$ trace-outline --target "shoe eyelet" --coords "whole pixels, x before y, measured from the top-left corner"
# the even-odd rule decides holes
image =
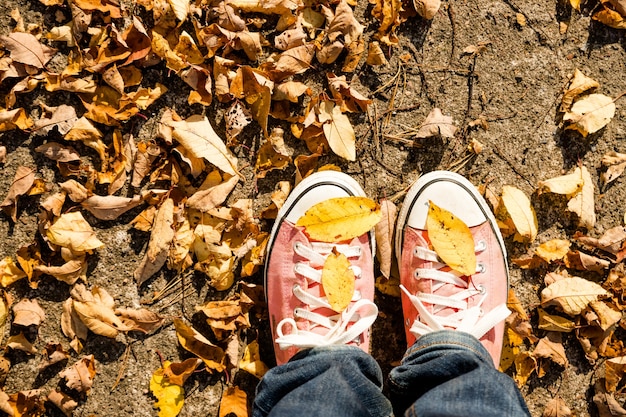
[[[296,291],[300,289],[300,285],[298,284],[294,284],[292,287],[292,293],[293,291],[295,295],[295,291]]]
[[[486,266],[481,262],[480,261],[477,265],[477,273],[482,274],[486,272]]]
[[[418,279],[420,278],[419,273],[420,272],[416,269],[415,271],[414,269],[413,276],[414,278]]]
[[[485,294],[488,292],[483,284],[480,284],[476,287],[478,291],[479,289],[480,294],[484,295]]]
[[[296,252],[299,248],[301,244],[299,243],[301,242],[294,242],[293,247],[294,252]]]
[[[485,241],[483,240],[479,240],[476,246],[475,251],[477,252],[481,252],[487,249],[487,245]]]
[[[418,255],[418,249],[419,248],[415,247],[412,252],[414,257],[418,257],[419,253]]]

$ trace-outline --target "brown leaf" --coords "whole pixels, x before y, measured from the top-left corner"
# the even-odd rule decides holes
[[[228,387],[223,394],[220,402],[219,417],[225,417],[231,415],[238,417],[247,417],[249,414],[247,403],[247,396],[245,392],[234,385],[233,387]]]
[[[569,111],[575,98],[587,91],[599,87],[599,83],[591,78],[587,77],[580,70],[576,69],[566,91],[563,96],[561,103],[560,111],[565,112]]]
[[[541,417],[572,417],[573,415],[571,411],[564,401],[561,397],[557,396],[548,402]]]
[[[116,309],[115,314],[120,317],[120,318],[125,325],[133,330],[141,331],[147,334],[152,332],[160,327],[163,323],[165,319],[158,314],[144,308],[136,309],[122,308],[124,309]]]
[[[59,246],[65,247],[76,253],[90,252],[105,245],[97,238],[94,231],[84,218],[80,212],[70,212],[61,215],[48,229],[46,235],[50,242]]]
[[[65,351],[63,346],[59,343],[48,343],[44,348],[41,363],[40,361],[39,370],[41,371],[54,364],[69,359],[69,354]]]
[[[115,338],[120,331],[129,331],[133,329],[126,325],[113,311],[114,301],[110,295],[102,288],[98,287],[94,287],[91,292],[86,289],[84,285],[78,284],[71,291],[73,310],[88,329],[99,335],[111,338]]]
[[[97,218],[101,220],[115,220],[121,215],[143,203],[143,199],[138,195],[131,198],[129,197],[113,196],[114,195],[104,196],[93,195],[81,202],[81,206],[87,210]]]
[[[626,411],[615,398],[613,394],[606,391],[604,378],[599,378],[594,385],[594,389],[595,393],[593,397],[593,401],[598,410],[600,417],[626,417]]]
[[[180,319],[174,319],[174,323],[178,339],[182,347],[202,359],[208,369],[214,370],[221,373],[225,369],[224,362],[224,351],[219,347],[213,344],[193,328]]]
[[[80,141],[85,145],[95,150],[98,154],[101,160],[102,161],[106,161],[106,146],[102,141],[103,135],[86,117],[80,117],[64,137],[65,140],[72,141]]]
[[[7,195],[2,203],[0,203],[0,207],[15,221],[17,221],[17,208],[18,198],[26,194],[31,188],[35,180],[35,171],[29,167],[21,166],[17,169],[14,179],[8,191]]]
[[[57,389],[53,389],[48,395],[47,400],[53,404],[60,410],[68,417],[71,417],[76,407],[78,407],[78,402],[73,399],[72,397],[65,393],[64,393]]]
[[[81,393],[88,394],[92,387],[94,378],[96,374],[94,355],[90,355],[84,357],[73,365],[66,368],[58,374],[60,377],[65,379],[65,382],[69,389],[73,389]]]
[[[74,285],[79,279],[86,281],[87,266],[86,256],[80,256],[76,258],[71,259],[62,265],[58,266],[54,266],[38,265],[34,267],[35,271],[55,277],[58,280],[66,283],[69,285]]]
[[[88,198],[91,193],[87,188],[75,180],[71,179],[59,184],[61,188],[66,194],[73,202],[79,203]]]
[[[33,300],[24,299],[13,306],[14,317],[13,322],[14,325],[22,326],[26,327],[31,326],[39,326],[45,318],[45,312],[34,298]]]
[[[601,272],[610,267],[610,262],[601,258],[594,256],[576,250],[574,251],[569,251],[566,256],[565,261],[565,265],[569,268],[577,270]]]
[[[47,135],[56,127],[60,135],[66,135],[78,120],[75,108],[72,106],[62,104],[57,107],[50,107],[43,105],[42,106],[45,115],[49,115],[49,117],[42,117],[36,121],[33,127],[33,130],[36,135]]]
[[[222,182],[222,178],[218,171],[212,171],[207,177],[198,190],[188,198],[186,204],[189,208],[196,209],[202,212],[206,212],[221,205],[227,198],[239,181],[239,176],[232,176]]]
[[[436,136],[440,136],[446,138],[453,138],[457,129],[457,127],[453,125],[453,120],[451,116],[444,116],[439,108],[433,108],[419,128],[418,132],[415,134],[415,138],[420,139]]]
[[[380,204],[382,219],[375,227],[375,233],[377,245],[376,248],[376,255],[380,265],[380,271],[386,278],[390,277],[393,258],[394,237],[395,223],[397,215],[397,208],[390,200],[382,200]]]
[[[284,131],[280,128],[274,128],[268,138],[261,146],[258,152],[255,166],[257,178],[265,178],[268,172],[275,170],[281,170],[286,168],[291,162],[291,155],[293,152],[287,149],[284,142]]]
[[[174,236],[173,223],[174,225],[174,203],[171,198],[167,198],[161,205],[156,214],[147,250],[141,262],[134,272],[134,276],[138,286],[155,274],[165,264]]]
[[[73,148],[69,146],[65,146],[55,142],[48,142],[48,143],[41,145],[34,150],[41,153],[46,157],[55,161],[66,162],[72,162],[80,160],[80,156],[77,151]]]
[[[541,302],[542,306],[553,305],[557,305],[567,314],[571,316],[575,316],[581,313],[584,308],[592,301],[594,301],[600,296],[605,296],[609,294],[599,285],[593,282],[577,277],[570,278],[561,280],[554,283],[542,290],[541,295]]]
[[[261,213],[261,217],[267,219],[275,219],[277,215],[278,211],[284,204],[291,190],[291,186],[289,181],[280,181],[275,185],[275,189],[270,196],[272,203]]]
[[[554,332],[570,332],[577,327],[575,322],[566,318],[556,315],[549,314],[544,310],[538,307],[539,319],[539,329]]]
[[[168,378],[168,380],[170,383],[178,385],[182,387],[187,379],[192,375],[195,370],[202,362],[202,360],[198,358],[190,358],[184,361],[176,363],[172,363],[164,370],[163,375]]]
[[[65,336],[71,339],[70,345],[78,354],[82,349],[82,344],[81,340],[86,340],[88,333],[88,329],[82,321],[74,309],[73,304],[73,300],[70,296],[63,304],[63,308],[61,316],[61,328]]]
[[[544,338],[540,339],[532,354],[535,358],[547,358],[564,367],[567,367],[569,363],[566,356],[564,347],[562,343],[561,332],[549,332]]]
[[[12,60],[35,67],[43,69],[48,61],[53,57],[57,50],[46,46],[40,43],[35,36],[29,33],[15,32],[5,36],[0,36],[0,40],[6,49],[10,51]]]

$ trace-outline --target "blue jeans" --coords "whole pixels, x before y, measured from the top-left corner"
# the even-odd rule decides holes
[[[382,394],[383,378],[381,369],[373,358],[358,348],[351,346],[332,346],[315,348],[299,352],[288,363],[271,369],[259,383],[254,403],[253,417],[270,416],[377,416],[464,416],[475,415],[483,417],[530,416],[522,396],[511,378],[495,369],[491,357],[478,340],[471,335],[456,331],[444,330],[423,335],[406,353],[401,365],[392,370],[389,376],[390,401]]]

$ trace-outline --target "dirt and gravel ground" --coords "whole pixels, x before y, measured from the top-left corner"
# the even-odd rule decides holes
[[[588,167],[594,180],[599,182],[600,158],[609,151],[626,152],[626,107],[618,99],[616,115],[605,129],[584,139],[575,132],[562,130],[558,113],[559,100],[571,74],[577,68],[600,83],[599,92],[614,98],[626,90],[626,32],[609,28],[555,0],[483,0],[469,1],[449,0],[430,23],[415,16],[399,28],[399,46],[394,48],[388,66],[374,68],[362,64],[352,76],[352,85],[374,100],[369,113],[351,117],[357,136],[357,162],[348,163],[332,156],[323,156],[321,163],[334,163],[358,180],[373,199],[399,194],[423,172],[456,167],[475,184],[488,182],[498,194],[503,185],[513,185],[530,194],[539,219],[539,242],[574,234],[576,220],[564,215],[565,199],[533,195],[538,181],[564,174],[581,163]],[[95,355],[97,374],[91,393],[73,413],[77,416],[156,416],[148,386],[151,374],[160,366],[158,354],[173,361],[189,356],[179,345],[171,321],[159,331],[149,336],[120,336],[114,340],[91,334],[82,353]],[[139,307],[140,302],[174,276],[166,270],[137,290],[132,274],[144,253],[148,235],[131,229],[128,223],[138,212],[137,208],[115,221],[105,222],[86,215],[104,245],[89,262],[89,286],[104,286],[120,306]],[[574,337],[564,339],[570,365],[565,370],[553,369],[542,379],[533,376],[522,390],[533,416],[541,416],[546,403],[558,393],[577,416],[598,415],[592,401],[592,380],[597,367],[588,363]],[[30,289],[23,279],[8,290],[15,299],[36,298],[47,313],[35,345],[39,350],[49,341],[68,343],[59,326],[62,302],[68,297],[70,287],[51,278],[43,278],[38,289]],[[218,102],[203,110],[199,105],[188,107],[181,80],[165,71],[150,70],[150,75],[168,87],[170,91],[147,111],[148,120],[132,121],[138,139],[151,135],[162,108],[173,107],[184,116],[205,111],[219,134],[224,132],[223,108]],[[39,175],[51,184],[60,180],[53,163],[33,151],[43,140],[18,131],[0,133],[0,143],[9,150],[0,178],[0,195],[5,195],[19,165],[36,166]],[[405,345],[398,301],[387,295],[377,294],[382,316],[375,324],[373,353],[387,372],[401,358]],[[6,353],[12,364],[4,389],[8,392],[57,386],[59,366],[38,372],[39,358],[16,351]],[[204,373],[193,376],[187,383],[185,404],[180,416],[216,416],[225,381],[221,376]],[[15,224],[6,215],[0,218],[0,257],[13,256],[19,247],[30,242],[37,229],[38,198],[26,198]],[[600,194],[596,186],[597,223],[591,235],[600,236],[604,230],[623,223],[626,197],[626,178],[620,178]],[[414,146],[394,138],[419,125],[434,106],[451,116],[461,132],[453,139],[427,139]],[[255,210],[264,208],[278,179],[293,180],[293,167],[255,182],[253,168],[242,169],[247,181],[239,185],[230,199],[256,198]],[[153,306],[166,316],[192,315],[194,306],[205,300],[222,298],[228,293],[212,290],[199,275],[186,276],[194,285],[184,301],[167,305],[167,300]],[[34,0],[7,0],[0,4],[0,32],[5,35],[12,30],[11,10],[18,8],[26,22],[50,27],[50,11]],[[511,285],[529,312],[538,305],[541,276],[511,267]],[[246,336],[251,340],[259,334],[262,358],[269,365],[273,361],[266,317],[260,313]],[[38,98],[50,105],[65,104],[66,95],[50,94],[41,89],[29,95],[25,105],[35,109]],[[366,40],[377,30],[365,0],[356,8],[357,19],[365,25]],[[464,162],[466,144],[474,138],[484,145],[482,153]],[[235,380],[252,398],[256,379],[241,372]],[[526,253],[527,246],[507,240],[510,258]],[[255,165],[253,150],[237,149],[242,164]],[[484,52],[475,56],[463,54],[464,48],[484,44]],[[297,153],[307,153],[301,144],[287,135],[287,142]],[[248,128],[252,145],[260,137],[256,127]],[[323,75],[319,73],[304,81],[316,85]],[[485,128],[469,124],[479,118],[486,122]],[[248,281],[260,284],[263,278],[258,274]],[[411,58],[406,65],[399,57],[408,53]],[[566,32],[560,33],[560,22],[568,24]],[[112,391],[121,368],[123,377]],[[263,228],[269,231],[271,223],[263,221]],[[51,407],[49,415],[61,415]],[[374,134],[373,119],[380,132]]]

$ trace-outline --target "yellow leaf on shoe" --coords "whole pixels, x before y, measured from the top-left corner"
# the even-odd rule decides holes
[[[325,200],[309,208],[297,222],[296,226],[304,227],[306,233],[311,239],[324,242],[336,242],[349,240],[367,233],[380,221],[381,215],[380,206],[374,201],[368,198],[351,196],[353,197],[342,197]]]
[[[502,201],[514,224],[517,232],[514,240],[521,241],[530,242],[534,241],[537,235],[538,224],[535,212],[529,199],[524,192],[512,186],[504,186],[502,192]]]
[[[162,368],[157,369],[153,374],[150,383],[150,390],[157,400],[153,407],[159,409],[159,417],[174,417],[178,415],[181,410],[184,403],[184,390],[181,386],[171,383],[164,375],[165,368],[170,366],[170,361],[165,361]]]
[[[354,273],[350,267],[350,263],[345,255],[338,252],[333,247],[333,252],[329,254],[323,266],[321,280],[322,286],[332,309],[337,312],[341,312],[347,308],[352,298],[355,287],[355,277]]]
[[[435,251],[440,258],[452,269],[468,276],[476,273],[476,266],[475,245],[473,237],[469,228],[461,219],[452,213],[444,209],[439,207],[430,200],[427,218],[427,224],[428,236]]]
[[[541,302],[542,306],[555,305],[559,307],[567,314],[571,316],[575,316],[581,313],[584,308],[592,301],[597,300],[598,296],[605,296],[609,294],[599,284],[577,277],[570,277],[572,278],[562,279],[551,284],[541,291]]]

